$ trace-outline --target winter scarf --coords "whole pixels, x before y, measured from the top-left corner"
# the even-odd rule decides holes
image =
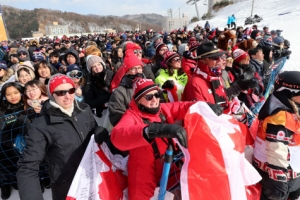
[[[198,68],[196,72],[196,74],[200,75],[201,76],[206,80],[209,82],[211,82],[212,87],[211,89],[214,96],[215,102],[215,103],[223,106],[224,107],[228,107],[228,102],[226,93],[224,87],[223,81],[221,76],[213,76],[209,75],[206,73],[202,71]]]
[[[61,110],[61,112],[62,112],[70,117],[71,117],[74,110],[74,103],[73,103],[71,108],[68,110],[67,110],[63,108],[59,105],[53,101],[50,100],[49,102],[52,106]]]

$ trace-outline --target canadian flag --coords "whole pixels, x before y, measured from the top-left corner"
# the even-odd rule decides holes
[[[126,166],[128,157],[123,158],[122,156],[118,155],[113,155],[110,151],[106,144],[104,143],[99,147],[92,136],[88,146],[82,159],[79,168],[78,168],[67,196],[66,200],[85,200],[89,199],[96,200],[123,200],[127,199],[127,171]]]
[[[181,187],[182,199],[189,200],[207,199],[238,200],[256,199],[258,195],[252,195],[253,189],[247,187],[255,184],[260,181],[261,177],[249,162],[245,158],[244,153],[244,149],[246,142],[246,135],[242,125],[231,116],[224,114],[220,116],[216,116],[209,106],[204,102],[199,102],[191,106],[185,118],[185,124],[188,134],[188,150],[182,148],[185,158],[185,162],[181,172]]]

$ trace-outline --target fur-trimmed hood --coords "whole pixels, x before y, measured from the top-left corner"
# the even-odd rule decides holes
[[[18,74],[18,70],[19,71],[22,69],[28,69],[29,71],[29,73],[33,80],[35,78],[35,74],[32,68],[26,65],[22,64],[23,65],[19,65],[18,68],[15,72],[15,80],[19,82]]]
[[[32,47],[32,43],[36,42],[34,43],[38,44],[35,46],[39,46],[39,44],[38,40],[33,39],[35,40],[30,40],[30,44]]]
[[[5,75],[1,78],[0,79],[0,92],[2,87],[6,82],[15,82],[15,80],[14,71],[12,69],[8,68]]]

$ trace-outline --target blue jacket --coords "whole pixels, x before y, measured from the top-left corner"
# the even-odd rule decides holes
[[[227,24],[231,24],[232,20],[232,16],[228,16]]]
[[[231,22],[236,22],[236,20],[235,16],[231,16]]]

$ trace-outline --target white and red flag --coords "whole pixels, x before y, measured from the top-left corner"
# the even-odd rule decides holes
[[[204,102],[199,102],[191,106],[185,118],[184,124],[188,134],[188,150],[183,148],[185,160],[181,173],[181,187],[182,199],[187,200],[209,199],[238,200],[257,199],[259,191],[247,187],[255,184],[260,181],[261,177],[251,164],[245,159],[244,150],[246,142],[247,132],[246,128],[231,116],[227,115],[216,116],[209,106]]]
[[[66,200],[88,200],[86,199],[95,200],[123,200],[127,199],[127,176],[126,171],[127,161],[128,157],[124,158],[120,155],[113,155],[108,148],[104,142],[99,149],[99,145],[95,142],[94,136],[92,136],[88,146],[80,164],[68,193]]]

